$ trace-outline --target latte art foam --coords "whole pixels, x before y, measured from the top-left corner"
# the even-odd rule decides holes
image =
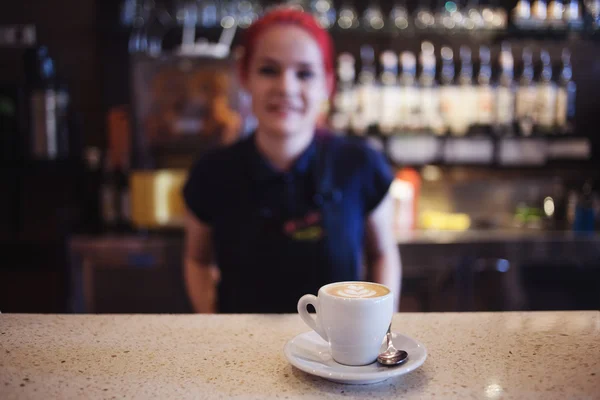
[[[325,290],[331,295],[346,298],[370,298],[384,296],[388,294],[389,290],[383,286],[367,283],[341,283],[343,284],[333,285]]]

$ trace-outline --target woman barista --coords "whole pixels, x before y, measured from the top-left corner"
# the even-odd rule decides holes
[[[399,296],[401,276],[400,258],[392,229],[392,203],[387,193],[393,177],[382,155],[360,143],[316,130],[317,120],[324,103],[332,92],[335,83],[332,40],[310,14],[290,9],[278,9],[267,14],[247,30],[239,69],[243,85],[253,98],[253,112],[259,123],[254,134],[233,145],[216,151],[200,159],[192,169],[183,191],[188,210],[186,227],[185,274],[188,293],[195,311],[202,313],[284,313],[295,312],[298,299],[305,293],[316,293],[319,287],[330,282],[367,279],[387,285]],[[363,258],[367,260],[367,271],[362,271]]]

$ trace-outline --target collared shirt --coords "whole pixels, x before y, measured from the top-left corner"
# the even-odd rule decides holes
[[[361,142],[326,134],[317,134],[289,171],[283,172],[277,170],[257,150],[253,134],[231,146],[216,151],[201,158],[193,167],[184,189],[184,196],[187,206],[198,219],[212,227],[216,263],[221,271],[218,303],[219,311],[225,313],[274,313],[295,312],[298,299],[304,294],[311,293],[316,294],[320,286],[335,281],[361,280],[362,260],[366,217],[381,201],[386,194],[392,181],[390,168],[382,155]]]

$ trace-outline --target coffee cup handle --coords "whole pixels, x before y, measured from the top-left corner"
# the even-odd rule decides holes
[[[313,306],[317,314],[319,313],[319,301],[317,297],[313,295],[308,294],[299,299],[298,306],[297,305],[298,312],[303,321],[326,341],[328,341],[327,335],[322,327],[319,323],[318,319],[313,318],[308,311],[307,307],[309,304]]]

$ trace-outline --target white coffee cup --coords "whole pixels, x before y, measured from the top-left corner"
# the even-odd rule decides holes
[[[394,294],[389,288],[383,285],[367,282],[338,282],[320,287],[318,297],[310,294],[302,297],[298,303],[298,313],[305,323],[329,343],[333,359],[340,364],[354,366],[367,365],[376,361],[381,345],[392,319],[394,307]],[[316,309],[316,319],[311,316],[307,309],[309,303]]]

